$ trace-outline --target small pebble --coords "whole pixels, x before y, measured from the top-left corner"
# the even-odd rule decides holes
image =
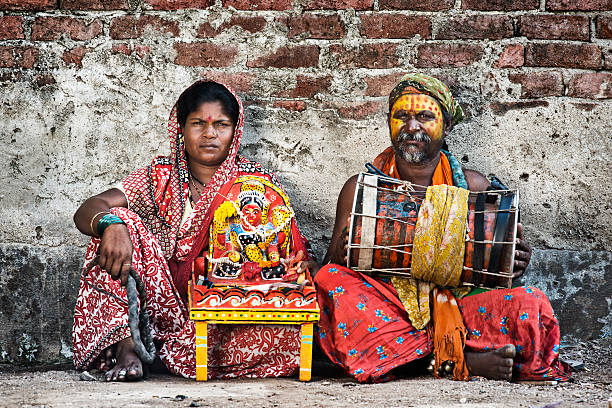
[[[467,402],[467,398],[462,398],[458,401],[462,404],[465,404]]]
[[[326,386],[331,384],[332,383],[328,381],[324,381],[320,384]]]
[[[188,406],[191,407],[200,407],[200,404],[194,401]]]
[[[174,399],[177,400],[181,401],[186,399],[187,397],[187,396],[180,394],[178,395],[176,395]]]

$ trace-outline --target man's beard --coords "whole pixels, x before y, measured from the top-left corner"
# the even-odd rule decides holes
[[[403,131],[397,135],[395,150],[402,159],[410,163],[421,163],[426,160],[427,156],[426,152],[431,142],[431,139],[425,131],[414,132],[413,134]],[[424,150],[416,150],[416,146],[408,146],[407,148],[401,143],[405,141],[412,141],[425,142],[426,144]]]

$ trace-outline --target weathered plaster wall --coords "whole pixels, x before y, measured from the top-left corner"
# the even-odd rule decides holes
[[[468,167],[496,175],[520,192],[526,235],[537,251],[525,282],[543,288],[553,302],[567,340],[612,336],[612,275],[611,182],[612,6],[607,0],[518,0],[499,2],[472,0],[432,0],[417,3],[399,0],[292,1],[192,0],[0,0],[0,283],[0,361],[57,361],[70,356],[71,315],[78,286],[79,267],[87,240],[72,226],[71,215],[85,198],[110,187],[135,168],[148,164],[154,155],[167,153],[165,122],[176,97],[191,82],[202,77],[224,80],[241,92],[246,106],[246,129],[242,153],[277,171],[294,201],[302,228],[322,257],[331,232],[337,194],[345,181],[387,145],[386,96],[401,74],[418,69],[445,79],[469,115],[448,139],[451,150]]]

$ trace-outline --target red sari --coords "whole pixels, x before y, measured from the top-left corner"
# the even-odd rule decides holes
[[[317,338],[321,347],[328,357],[360,382],[383,381],[390,378],[389,374],[393,369],[409,362],[429,355],[434,350],[430,326],[420,330],[414,328],[394,286],[386,279],[376,279],[337,264],[328,264],[319,271],[315,278],[321,315]],[[510,289],[501,289],[457,299],[463,322],[467,330],[466,349],[480,352],[493,350],[508,344],[515,344],[517,352],[514,362],[513,379],[518,380],[540,380],[545,379],[565,381],[569,378],[569,370],[558,360],[560,337],[559,325],[549,301],[541,291],[530,286]],[[377,157],[373,164],[388,174],[398,177],[392,150],[390,148]],[[444,156],[434,173],[433,184],[452,183],[452,175]]]
[[[239,117],[228,156],[218,169],[195,205],[191,214],[183,221],[185,204],[189,196],[187,161],[182,137],[176,118],[176,106],[172,109],[168,126],[172,156],[155,158],[149,167],[137,170],[123,180],[122,189],[128,200],[129,209],[117,208],[111,210],[126,222],[133,245],[132,266],[144,282],[147,295],[151,329],[160,359],[172,373],[195,379],[195,328],[188,316],[187,287],[193,259],[208,247],[208,231],[215,209],[223,201],[223,193],[239,176],[250,174],[266,178],[275,184],[280,185],[276,177],[257,163],[251,162],[237,154],[242,136],[244,114],[241,102],[232,89],[227,87],[239,103]],[[299,366],[299,327],[290,325],[208,325],[209,347],[208,368],[209,378],[289,376],[296,373]],[[83,270],[74,316],[73,347],[75,365],[79,370],[91,366],[103,350],[130,335],[127,320],[127,304],[125,290],[104,271],[97,266],[89,271]],[[93,237],[87,249],[85,266],[95,258],[101,240]],[[305,249],[303,239],[294,220],[292,228],[294,250]]]

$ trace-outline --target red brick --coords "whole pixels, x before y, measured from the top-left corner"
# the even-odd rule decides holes
[[[520,67],[524,65],[524,46],[520,44],[513,44],[506,46],[499,58],[494,65],[495,68],[515,68]]]
[[[576,74],[571,79],[568,86],[568,95],[572,97],[595,99],[612,99],[612,73],[585,73],[583,74]]]
[[[612,48],[609,48],[604,50],[603,54],[604,62],[603,68],[607,70],[612,70]]]
[[[34,64],[38,61],[39,55],[39,51],[37,48],[25,46],[0,46],[0,68],[33,68]]]
[[[37,86],[41,87],[54,84],[57,82],[56,81],[52,74],[46,73],[42,74],[40,74],[35,76],[34,81],[35,82]]]
[[[305,13],[300,16],[280,18],[278,21],[285,24],[289,30],[287,35],[290,39],[307,33],[306,38],[323,39],[338,39],[345,36],[346,30],[341,20],[339,15],[318,15],[311,13]]]
[[[56,9],[57,7],[58,0],[2,0],[0,3],[0,10],[23,11],[34,11]]]
[[[237,47],[234,45],[218,45],[210,43],[175,43],[174,48],[177,53],[175,63],[180,65],[189,66],[227,67],[233,64],[237,55]]]
[[[133,49],[134,47],[134,51],[141,59],[146,57],[149,53],[150,55],[150,47],[137,44],[134,44]]]
[[[197,37],[202,38],[211,38],[216,36],[222,32],[234,26],[239,26],[245,31],[252,33],[259,32],[265,28],[266,20],[264,16],[247,16],[233,15],[229,21],[222,24],[216,29],[208,22],[205,22],[200,25],[198,30]]]
[[[379,112],[383,111],[383,103],[376,101],[368,101],[366,102],[347,102],[342,104],[337,107],[337,110],[340,116],[344,118],[357,120],[372,116]]]
[[[21,39],[25,38],[23,30],[23,17],[19,16],[5,16],[0,18],[0,40]]]
[[[558,72],[539,72],[535,73],[530,73],[510,74],[508,77],[511,82],[521,84],[521,98],[535,98],[551,96],[562,96],[564,91],[562,74]]]
[[[232,7],[239,10],[277,10],[281,11],[284,10],[289,10],[293,8],[293,0],[256,0],[252,1],[244,0],[222,0],[223,7]]]
[[[62,54],[62,59],[67,65],[74,64],[79,67],[82,67],[82,60],[84,56],[93,50],[91,48],[87,48],[83,46],[78,46],[72,49],[64,51],[63,56]]]
[[[425,0],[421,1],[407,0],[379,0],[379,6],[381,10],[406,10],[429,11],[437,11],[448,10],[452,8],[454,4],[455,0]]]
[[[288,47],[281,47],[271,54],[261,57],[252,59],[250,58],[247,59],[247,67],[251,68],[256,67],[292,68],[309,67],[316,67],[319,63],[319,47],[315,45],[298,45],[300,46]]]
[[[0,73],[0,82],[17,82],[21,80],[23,76],[21,72],[19,71],[14,71],[12,72],[4,72]],[[0,58],[2,54],[0,50]],[[1,64],[1,59],[0,62]]]
[[[68,17],[38,17],[33,24],[31,38],[36,41],[52,41],[60,39],[64,34],[74,40],[81,40],[79,41],[89,40],[102,34],[102,24],[99,19],[94,19],[93,21]]]
[[[306,108],[306,104],[304,101],[298,100],[290,100],[288,101],[275,101],[273,104],[274,107],[282,108],[291,111],[296,111],[301,112],[305,110]]]
[[[601,64],[602,54],[599,46],[592,44],[572,44],[553,43],[549,44],[527,44],[526,49],[525,66],[556,67],[595,69],[599,68]]]
[[[400,60],[396,53],[398,43],[377,43],[375,44],[362,44],[359,49],[348,49],[341,45],[335,44],[330,46],[329,51],[330,56],[335,59],[339,68],[362,68],[385,69],[396,67],[400,65]]]
[[[119,43],[117,44],[113,44],[111,50],[112,52],[116,54],[121,53],[129,56],[132,52],[128,44],[123,43]]]
[[[436,35],[436,39],[488,39],[492,40],[513,37],[513,26],[511,17],[499,15],[477,15],[475,16],[461,16],[447,19],[444,24]]]
[[[205,9],[215,4],[215,0],[146,0],[146,3],[150,5],[154,10],[174,10],[191,8],[196,9]]]
[[[129,6],[127,0],[60,0],[60,9],[79,10],[127,10]]]
[[[374,14],[361,14],[362,25],[360,31],[362,36],[370,38],[411,38],[419,34],[421,38],[431,38],[431,22],[429,18],[424,16],[409,16],[401,14],[387,14],[376,13]]]
[[[493,113],[497,115],[503,115],[511,110],[523,110],[540,107],[548,107],[549,103],[547,101],[537,100],[535,101],[530,101],[508,102],[495,102],[490,104],[490,107]]]
[[[404,71],[399,73],[397,73],[375,76],[369,76],[365,77],[366,87],[364,95],[376,97],[381,96],[389,96],[390,92],[397,84],[400,78],[405,75]]]
[[[331,84],[331,76],[327,75],[323,76],[318,76],[298,74],[296,78],[296,84],[295,88],[289,89],[274,93],[275,96],[286,98],[313,98],[318,93],[328,92],[328,89]]]
[[[502,11],[533,10],[539,8],[539,0],[462,0],[462,8],[466,9],[488,11],[493,11],[498,10]]]
[[[584,11],[601,10],[603,11],[608,10],[612,10],[612,0],[546,0],[546,10],[557,11]]]
[[[171,21],[157,16],[143,15],[139,17],[129,16],[116,17],[111,21],[110,34],[111,38],[116,39],[131,39],[140,38],[147,29],[150,29],[158,33],[164,34],[168,33],[175,37],[179,36],[179,29],[177,21]]]
[[[597,16],[596,34],[597,38],[612,39],[612,17],[608,16]]]
[[[229,24],[232,26],[239,26],[245,31],[252,33],[259,32],[263,30],[266,25],[266,21],[265,17],[261,16],[249,16],[233,15],[230,20]]]
[[[424,44],[417,47],[417,67],[460,67],[467,66],[479,60],[483,54],[483,47],[471,44]]]
[[[312,0],[305,2],[304,6],[303,6],[305,10],[341,10],[345,9],[364,10],[368,10],[373,9],[374,0]]]
[[[0,46],[0,68],[10,68],[15,66],[15,60],[13,51],[14,47],[12,47]]]
[[[589,41],[589,18],[585,16],[551,15],[526,15],[520,17],[519,22],[520,30],[520,34],[530,39],[548,39],[571,40],[576,40]]]
[[[247,93],[251,93],[256,77],[254,74],[244,72],[236,73],[216,72],[208,71],[201,74],[201,77],[204,79],[223,83],[233,88],[235,91]]]

